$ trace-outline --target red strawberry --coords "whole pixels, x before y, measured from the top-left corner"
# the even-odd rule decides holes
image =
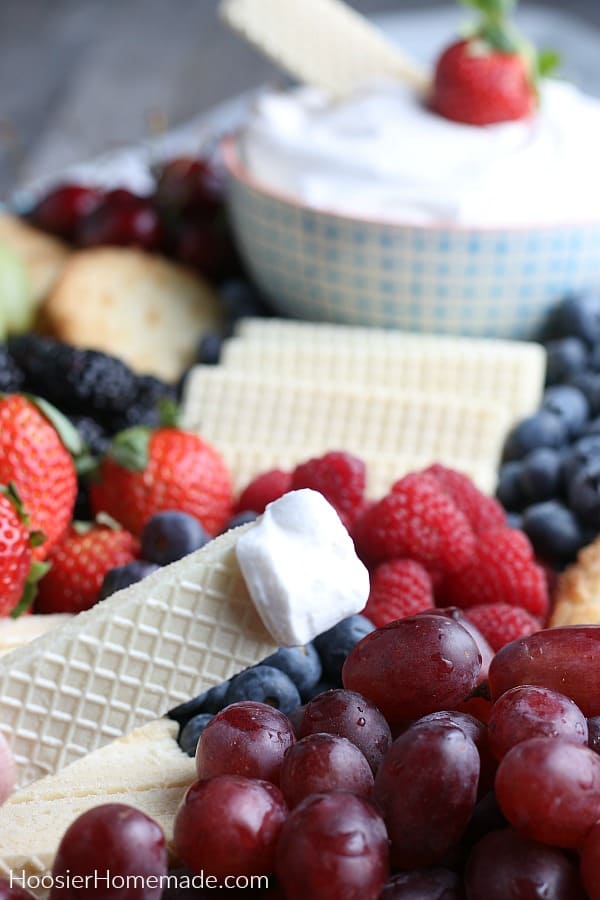
[[[0,398],[0,484],[8,485],[11,481],[16,485],[20,499],[29,518],[29,529],[42,532],[46,537],[45,541],[34,550],[34,558],[43,559],[65,532],[72,518],[77,490],[77,478],[73,459],[63,443],[55,427],[40,409],[48,410],[50,415],[58,415],[52,407],[40,401],[40,408],[21,394],[9,394]]]
[[[364,505],[364,494],[366,483],[366,468],[364,462],[357,457],[343,451],[331,451],[320,457],[311,459],[297,466],[292,474],[291,489],[296,490],[304,488],[310,488],[321,493],[336,510],[347,528],[351,527]]]
[[[508,643],[520,637],[532,634],[540,630],[541,626],[539,621],[526,610],[522,608],[503,603],[494,603],[492,604],[473,607],[468,610],[468,618],[481,632],[496,652]]]
[[[526,535],[518,529],[505,528],[487,531],[478,538],[475,554],[470,564],[460,572],[447,575],[443,581],[436,599],[444,604],[457,606],[466,609],[476,606],[499,603],[522,607],[541,620],[547,615],[549,599],[545,573],[535,561],[531,545]]]
[[[434,598],[431,578],[425,568],[414,560],[400,559],[381,564],[372,574],[368,602],[362,614],[369,618],[378,628],[400,618],[414,615],[433,606]]]
[[[281,469],[272,469],[257,476],[249,483],[241,494],[236,505],[236,512],[253,511],[260,514],[270,502],[276,500],[291,489],[292,474]]]
[[[60,542],[53,549],[48,557],[51,567],[39,583],[35,611],[43,613],[65,612],[76,613],[89,608],[94,605],[105,574],[109,569],[126,564],[139,557],[139,543],[133,535],[124,529],[116,529],[101,525],[94,525],[82,532],[71,528]]]
[[[467,519],[442,489],[434,476],[422,472],[409,474],[394,484],[391,492],[364,512],[356,523],[353,533],[358,554],[369,567],[391,559],[410,558],[419,562],[431,572],[458,572],[470,562],[475,550],[475,538]]]
[[[459,509],[465,514],[475,534],[479,534],[490,529],[503,527],[506,523],[506,513],[498,501],[480,491],[468,476],[460,472],[437,463],[428,467],[425,471],[435,477],[445,492]]]
[[[114,440],[108,454],[101,463],[97,482],[91,484],[90,493],[94,513],[107,512],[122,525],[136,535],[140,534],[145,523],[156,513],[173,509],[189,513],[198,519],[209,534],[214,535],[224,528],[232,513],[232,492],[230,474],[218,451],[198,435],[175,427],[160,428],[154,431],[140,426],[123,432]]]
[[[14,504],[6,493],[0,491],[0,616],[5,616],[12,612],[22,599],[30,569],[32,558],[32,550],[29,538],[29,532],[26,524],[22,521]]]
[[[520,52],[508,52],[476,38],[456,42],[447,48],[439,59],[436,67],[430,105],[434,111],[448,119],[467,124],[480,126],[525,118],[533,113],[537,104],[537,95],[528,64]]]

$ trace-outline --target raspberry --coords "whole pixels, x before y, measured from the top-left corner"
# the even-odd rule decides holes
[[[259,514],[263,513],[266,506],[283,495],[291,489],[291,474],[280,469],[273,469],[259,475],[250,482],[241,494],[235,508],[235,512],[253,511]]]
[[[465,516],[442,490],[438,482],[432,475],[423,472],[409,474],[394,484],[390,493],[364,512],[356,524],[353,535],[359,556],[369,567],[392,559],[409,558],[418,561],[429,571],[446,573],[459,571],[470,563],[474,553],[476,540]]]
[[[434,606],[434,598],[431,578],[425,568],[419,563],[409,559],[399,559],[384,563],[377,567],[372,576],[369,598],[363,614],[378,627],[385,625],[392,621],[421,612]]]
[[[311,488],[321,493],[336,510],[346,527],[350,528],[363,508],[366,482],[366,467],[362,460],[348,453],[339,451],[331,451],[320,457],[311,459],[297,466],[292,475],[291,489]]]
[[[479,536],[473,560],[464,570],[446,577],[436,598],[439,603],[465,608],[498,603],[521,607],[541,619],[547,615],[549,602],[546,576],[541,567],[536,564],[530,542],[524,533],[507,527],[486,532]]]
[[[532,634],[540,630],[541,626],[539,620],[522,608],[499,602],[470,608],[468,612],[468,618],[482,633],[489,643],[494,651],[498,651],[506,644],[520,637]]]
[[[428,467],[425,471],[434,476],[441,486],[443,490],[460,510],[465,514],[475,534],[480,534],[488,530],[505,527],[506,521],[506,514],[499,502],[494,498],[486,495],[478,489],[468,476],[460,472],[437,463]]]

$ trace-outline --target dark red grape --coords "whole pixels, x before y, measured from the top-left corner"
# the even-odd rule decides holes
[[[103,194],[99,189],[75,184],[63,184],[50,191],[37,203],[31,214],[31,220],[38,227],[46,231],[68,240],[73,240],[80,222],[96,208],[102,198]]]
[[[299,737],[300,728],[304,714],[305,706],[303,705],[297,707],[288,714],[288,718],[292,726],[297,737]]]
[[[469,620],[462,610],[457,607],[440,607],[424,611],[418,615],[439,615],[453,620],[466,629],[475,642],[478,648],[482,658],[481,669],[476,683],[481,683],[487,679],[490,663],[494,656],[494,652],[490,645],[479,629]]]
[[[433,711],[451,709],[467,697],[476,684],[481,666],[481,656],[473,639],[464,628],[451,619],[435,615],[419,615],[395,621],[370,633],[355,646],[348,656],[343,669],[343,687],[359,692],[372,701],[389,721],[416,719]]]
[[[196,753],[196,767],[199,778],[210,778],[216,775],[233,774],[262,779],[278,784],[285,751],[295,742],[295,735],[289,719],[281,712],[266,704],[253,701],[242,701],[230,705],[216,715],[203,730],[198,742]]]
[[[588,746],[597,753],[600,753],[600,716],[589,717],[587,721],[588,731]]]
[[[553,900],[586,900],[577,868],[569,859],[563,851],[525,838],[511,829],[503,829],[488,833],[473,849],[467,865],[465,880],[469,900],[531,900],[535,898],[547,898]]]
[[[51,900],[77,900],[82,897],[100,896],[104,900],[158,900],[162,892],[160,880],[168,871],[166,843],[163,831],[157,823],[140,811],[124,804],[113,803],[97,806],[80,815],[69,827],[61,840],[52,869],[54,884],[50,893]],[[111,884],[100,883],[100,888],[81,890],[81,884],[73,883],[74,876],[94,878],[95,872],[103,876],[110,870]],[[139,878],[126,880],[129,875]],[[121,882],[122,878],[126,881],[125,888]],[[59,877],[66,883],[62,887]]]
[[[439,711],[430,714],[418,720],[419,724],[431,722],[443,722],[458,726],[472,740],[477,748],[480,759],[480,772],[478,788],[478,796],[481,797],[493,788],[494,779],[497,768],[497,762],[489,749],[487,728],[481,721],[466,713],[458,711]]]
[[[287,808],[280,790],[269,782],[232,775],[224,775],[193,783],[188,790],[174,820],[174,839],[177,852],[182,862],[195,872],[213,875],[221,879],[228,875],[269,875],[273,870],[276,843],[287,815]]]
[[[333,735],[316,733],[305,737],[289,748],[286,752],[281,770],[280,787],[290,808],[297,806],[304,798],[314,793],[324,793],[334,790],[344,790],[362,797],[369,797],[373,786],[373,774],[368,762],[360,750],[346,738]]]
[[[182,263],[196,269],[207,277],[214,280],[236,272],[237,258],[231,236],[223,222],[199,221],[187,218],[182,220],[175,226],[171,244],[173,256]]]
[[[176,216],[184,212],[213,213],[223,205],[225,188],[224,173],[210,160],[187,157],[180,157],[166,163],[158,174],[155,198],[158,205],[169,214]]]
[[[600,625],[568,626],[546,629],[514,641],[502,648],[495,656],[490,666],[489,683],[491,696],[494,701],[509,689],[518,685],[531,684],[546,687],[565,695],[574,701],[587,717],[600,715]]]
[[[461,882],[457,874],[448,869],[438,868],[421,869],[397,874],[388,881],[381,895],[380,900],[462,900],[463,894]]]
[[[347,738],[361,750],[375,773],[391,744],[391,735],[390,728],[381,712],[368,700],[357,692],[341,689],[332,689],[316,696],[306,705],[298,732],[299,738],[316,733],[328,733]]]
[[[12,885],[10,879],[0,877],[0,900],[34,900],[33,895],[23,887],[18,884],[18,877],[17,873],[14,873]]]
[[[498,804],[509,822],[515,829],[532,839],[555,846],[568,848],[581,846],[587,833],[599,817],[600,805],[600,757],[587,747],[571,743],[559,738],[536,737],[523,741],[512,748],[501,761],[497,772],[495,786]]]
[[[339,791],[326,794],[317,794],[309,797],[293,810],[283,827],[278,845],[275,871],[287,900],[377,900],[389,873],[387,833],[382,818],[368,802],[351,794]]]
[[[156,210],[146,198],[138,198],[122,190],[115,199],[116,191],[108,194],[104,199],[79,225],[76,236],[77,243],[83,247],[91,247],[103,245],[134,246],[150,251],[159,250],[164,240],[163,229]]]
[[[580,860],[581,872],[586,890],[589,896],[589,900],[600,900],[600,821],[589,831],[583,845]]]
[[[499,761],[515,744],[532,737],[557,737],[579,744],[586,744],[588,739],[588,730],[586,718],[574,702],[567,697],[547,688],[531,685],[522,685],[511,689],[500,696],[494,705],[488,724],[489,747]]]
[[[393,744],[376,775],[373,797],[383,813],[390,839],[392,863],[399,868],[408,869],[439,864],[460,840],[475,807],[480,766],[479,755],[475,744],[458,726],[444,722],[417,723],[406,730]]]

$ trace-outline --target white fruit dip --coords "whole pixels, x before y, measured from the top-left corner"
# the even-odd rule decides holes
[[[330,211],[394,222],[423,225],[437,224],[492,227],[565,224],[600,221],[600,102],[566,83],[548,80],[542,87],[540,110],[531,119],[483,127],[457,124],[430,112],[411,89],[401,84],[378,84],[345,101],[334,103],[314,89],[302,88],[260,96],[240,138],[241,159],[254,177],[266,186],[310,206]]]

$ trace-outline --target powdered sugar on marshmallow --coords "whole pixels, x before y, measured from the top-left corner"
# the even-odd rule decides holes
[[[268,505],[261,519],[239,538],[236,547],[237,558],[249,591],[260,617],[276,641],[283,646],[303,645],[345,617],[361,612],[369,595],[369,576],[366,568],[356,555],[353,542],[334,509],[319,492],[308,489],[290,492]]]

